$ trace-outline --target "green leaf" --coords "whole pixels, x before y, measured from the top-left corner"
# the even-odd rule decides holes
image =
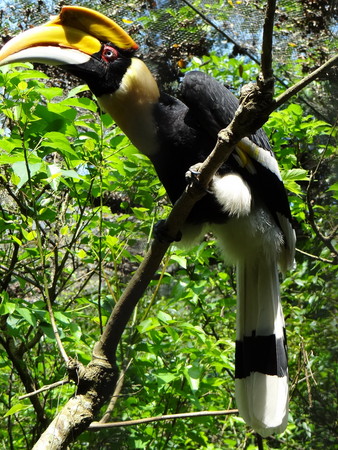
[[[40,146],[55,149],[59,153],[63,155],[78,156],[76,151],[75,151],[66,137],[63,133],[56,131],[51,131],[53,132],[48,132],[44,134],[44,139]]]
[[[36,239],[37,234],[35,230],[33,230],[27,231],[26,229],[22,228],[22,230],[21,230],[26,241],[32,241],[32,240]]]
[[[200,384],[201,368],[196,365],[190,365],[184,369],[184,374],[187,380],[192,391],[195,392],[199,389]]]
[[[31,408],[31,405],[29,405],[22,403],[17,403],[17,404],[10,408],[3,417],[4,418],[12,415],[24,410]]]
[[[26,71],[16,72],[14,73],[15,77],[17,77],[22,80],[33,79],[49,79],[49,76],[46,74],[40,71],[36,70],[24,70]]]
[[[17,86],[19,90],[26,90],[28,86],[27,82],[26,81],[23,81],[19,82]]]
[[[78,258],[82,259],[86,258],[87,254],[85,250],[84,249],[80,249],[77,253],[78,254],[76,254]]]
[[[35,318],[30,309],[26,308],[16,308],[17,313],[27,321],[31,326],[35,327],[37,323]]]
[[[106,242],[109,247],[113,253],[116,249],[117,244],[118,246],[119,240],[119,239],[115,236],[107,235],[106,238]]]
[[[68,324],[70,323],[72,319],[67,315],[59,311],[58,311],[54,314],[57,321],[64,324]]]
[[[290,104],[287,109],[290,112],[298,116],[301,116],[303,113],[302,107],[300,105],[296,104]]]
[[[332,191],[333,192],[332,197],[338,200],[338,182],[336,183],[335,183],[328,188],[328,191]]]
[[[10,152],[16,148],[21,149],[22,147],[22,143],[21,139],[18,139],[11,137],[8,138],[0,140],[0,149]],[[19,157],[23,160],[23,155],[21,154],[19,155],[14,155],[17,157],[21,156]],[[5,155],[1,155],[0,158],[4,158],[7,156]],[[0,160],[0,162],[9,163],[11,162],[5,161],[4,161]]]
[[[79,98],[68,98],[62,101],[62,104],[65,105],[69,106],[82,108],[93,112],[96,112],[98,108],[96,103],[92,100],[86,97],[81,97]]]
[[[101,116],[101,120],[104,127],[106,128],[110,128],[113,124],[114,122],[112,118],[109,114],[102,114]],[[123,136],[120,136],[121,140],[123,139]]]
[[[160,382],[160,384],[166,384],[170,383],[178,377],[177,374],[172,373],[163,371],[160,371],[155,374],[155,375]]]
[[[282,171],[282,178],[284,182],[293,181],[304,181],[309,180],[309,178],[307,170],[295,168],[296,169],[291,169],[286,171]]]
[[[67,99],[74,97],[78,94],[82,92],[89,91],[89,87],[85,84],[81,85],[80,85],[70,90],[67,96]]]
[[[178,263],[182,268],[186,269],[187,267],[187,258],[182,256],[179,256],[175,254],[171,255],[171,260],[172,260]]]
[[[160,326],[160,323],[158,319],[153,317],[146,319],[139,324],[137,328],[140,334],[141,333],[145,333]]]
[[[81,175],[77,172],[74,170],[67,170],[61,169],[61,173],[62,177],[76,179],[82,179]]]
[[[63,90],[62,88],[54,87],[39,87],[41,88],[37,88],[36,91],[37,92],[43,96],[49,101],[56,97],[62,96],[63,94]]]
[[[300,195],[302,194],[302,190],[301,186],[296,182],[299,181],[305,181],[309,180],[308,173],[306,170],[302,169],[291,169],[289,170],[281,170],[281,175],[286,189],[296,194],[296,195]]]
[[[11,240],[12,240],[17,244],[20,246],[23,246],[23,242],[15,235],[13,235],[15,234],[11,235]]]
[[[32,179],[41,169],[43,165],[41,162],[37,163],[29,163],[28,166],[28,171],[27,169],[27,165],[25,161],[20,161],[13,164],[12,163],[12,168],[15,175],[19,177],[20,181],[17,184],[17,188],[19,189],[28,181],[29,177],[29,175]]]
[[[166,324],[172,321],[172,316],[171,316],[163,311],[161,311],[157,314],[157,318],[162,322]]]
[[[4,301],[4,299],[0,305],[0,316],[2,315],[13,314],[13,313],[15,310],[17,305],[8,301]]]

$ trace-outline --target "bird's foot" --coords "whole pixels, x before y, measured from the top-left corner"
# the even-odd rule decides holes
[[[154,229],[154,237],[159,241],[163,243],[169,243],[176,242],[180,241],[182,237],[182,233],[179,231],[176,235],[175,237],[171,236],[168,231],[168,228],[166,220],[161,220],[155,224]]]
[[[197,163],[189,168],[187,172],[186,171],[185,176],[187,183],[199,183],[198,177],[200,174],[200,169],[202,165],[202,163]]]
[[[202,166],[202,163],[197,163],[189,168],[187,172],[185,173],[185,177],[187,184],[193,184],[197,185],[200,189],[209,194],[212,194],[212,190],[208,189],[203,186],[202,185],[199,180],[200,170]]]

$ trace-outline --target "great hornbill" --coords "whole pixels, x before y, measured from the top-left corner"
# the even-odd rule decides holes
[[[284,271],[293,264],[295,239],[288,202],[277,164],[266,136],[262,130],[258,130],[255,134],[239,142],[227,162],[223,164],[214,178],[207,194],[194,206],[182,231],[182,242],[192,243],[209,231],[214,233],[227,261],[237,265],[238,301],[236,347],[236,398],[240,413],[247,423],[264,437],[274,432],[281,432],[286,428],[288,411],[288,377],[285,330],[279,292],[278,266]],[[56,65],[84,80],[95,95],[101,108],[110,114],[136,147],[150,159],[172,202],[177,200],[185,188],[186,182],[185,174],[191,166],[204,160],[214,147],[218,132],[230,123],[239,102],[223,85],[201,72],[193,71],[186,75],[181,85],[180,100],[159,91],[157,84],[146,65],[134,55],[138,47],[129,35],[114,22],[100,13],[83,7],[64,6],[60,14],[44,25],[28,30],[9,41],[0,51],[0,64],[27,61]]]

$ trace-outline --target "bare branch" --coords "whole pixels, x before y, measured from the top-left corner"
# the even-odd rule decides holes
[[[55,388],[69,383],[70,381],[67,379],[63,380],[61,380],[51,384],[43,386],[43,387],[34,391],[28,393],[19,397],[18,399],[21,400],[38,394],[45,391],[50,390]]]
[[[121,427],[132,426],[152,422],[167,420],[172,420],[199,417],[212,416],[227,415],[238,414],[238,409],[233,409],[231,410],[209,411],[202,411],[186,413],[174,414],[158,416],[132,420],[116,422],[104,423],[98,422],[94,422],[89,426],[89,430],[94,431],[109,428]]]
[[[297,248],[296,247],[296,251],[306,256],[316,260],[331,264],[335,264],[337,263],[333,260],[331,260],[314,255],[304,251]]]
[[[45,284],[45,299],[49,316],[55,339],[61,355],[66,365],[68,365],[70,360],[69,356],[68,356],[66,351],[61,340],[54,313],[49,291],[47,284],[46,282]]]
[[[134,359],[130,359],[127,365],[120,374],[118,381],[117,381],[115,389],[110,402],[108,406],[106,411],[102,417],[100,421],[100,423],[105,424],[103,423],[108,423],[109,418],[110,418],[113,411],[118,398],[122,389],[124,382],[126,373],[130,366],[133,360]]]
[[[29,283],[33,286],[37,288],[40,288],[40,286],[34,279],[30,278],[25,274],[11,269],[11,274]],[[5,265],[0,264],[0,269],[9,273],[10,272],[10,268],[5,266]]]
[[[303,89],[309,84],[330,68],[338,64],[338,54],[331,58],[325,63],[317,69],[312,72],[297,83],[288,89],[276,98],[275,103],[273,110],[278,108]]]
[[[264,24],[263,29],[263,38],[261,60],[261,68],[263,79],[267,80],[273,77],[272,61],[272,50],[273,34],[274,18],[276,6],[276,0],[269,0],[267,5]]]

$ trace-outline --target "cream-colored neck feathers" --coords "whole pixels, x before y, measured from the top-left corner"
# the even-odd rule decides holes
[[[156,128],[153,119],[153,106],[158,102],[160,94],[156,81],[144,63],[140,59],[132,58],[132,61],[123,78],[120,87],[113,93],[101,96],[98,100],[101,108],[105,111],[110,114],[117,124],[128,137],[138,150],[147,155],[153,154],[158,150],[156,142]]]

